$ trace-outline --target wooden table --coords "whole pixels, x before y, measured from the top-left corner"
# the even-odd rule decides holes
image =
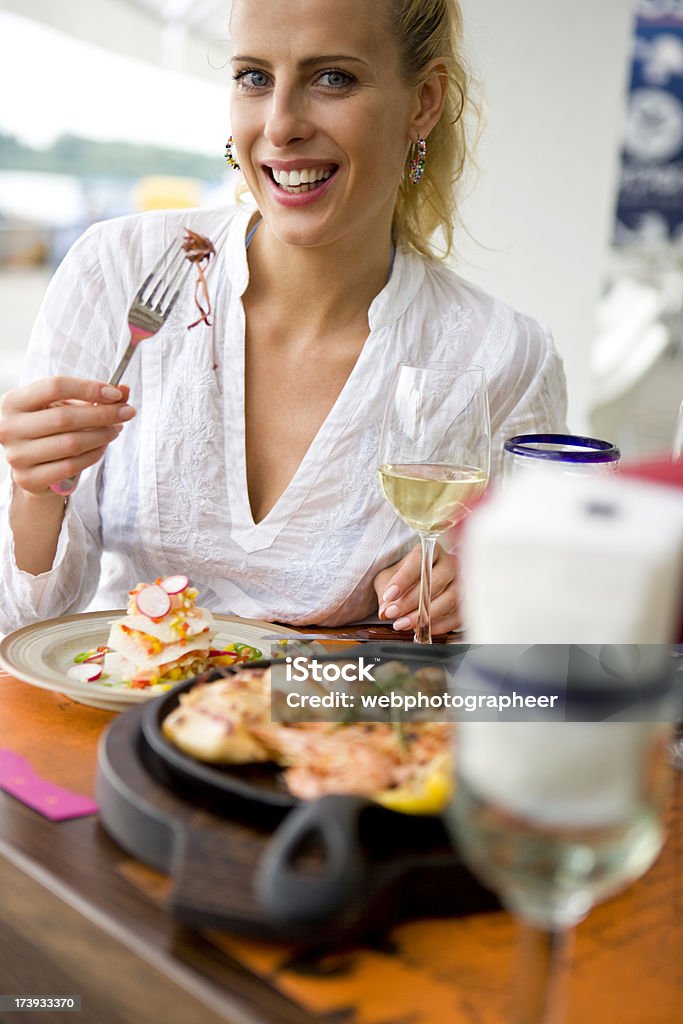
[[[54,823],[0,791],[0,994],[81,994],[83,1010],[74,1020],[95,1024],[213,1024],[220,1021],[235,1024],[502,1024],[507,1021],[516,936],[512,920],[504,913],[406,923],[370,945],[314,957],[297,957],[291,948],[215,933],[198,934],[176,926],[163,909],[168,879],[130,858],[107,836],[94,816]],[[597,908],[579,929],[570,992],[569,1024],[673,1024],[683,1010],[683,831],[681,827],[682,777],[676,777],[668,843],[653,870],[623,895]],[[0,745],[30,758],[36,773],[83,794],[93,794],[98,736],[114,715],[77,704],[57,693],[41,690],[0,674]],[[0,1011],[0,1021],[35,1020],[45,1024],[72,1019],[46,1010],[23,1018]]]

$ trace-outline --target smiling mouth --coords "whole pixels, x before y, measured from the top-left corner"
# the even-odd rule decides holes
[[[283,170],[276,170],[268,166],[267,170],[276,186],[284,192],[294,195],[314,191],[322,186],[336,171],[337,167],[325,166],[287,171]]]

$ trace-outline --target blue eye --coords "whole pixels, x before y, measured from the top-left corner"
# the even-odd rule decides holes
[[[234,74],[233,78],[240,88],[258,90],[265,88],[268,84],[268,77],[266,73],[262,71],[254,69],[245,69]]]
[[[324,85],[333,89],[341,89],[350,85],[354,81],[351,75],[339,69],[331,69],[321,72],[318,80]]]

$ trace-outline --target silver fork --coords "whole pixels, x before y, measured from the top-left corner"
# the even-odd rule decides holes
[[[134,297],[128,312],[127,320],[130,333],[130,340],[128,346],[108,383],[114,387],[118,384],[140,342],[155,335],[167,320],[192,268],[192,263],[187,260],[180,243],[176,240],[170,244],[160,257]],[[49,485],[52,491],[65,497],[73,493],[78,484],[80,474]]]

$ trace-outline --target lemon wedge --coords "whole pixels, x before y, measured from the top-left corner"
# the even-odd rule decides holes
[[[450,754],[444,754],[433,760],[418,777],[405,785],[380,791],[374,795],[373,799],[388,809],[407,814],[438,814],[443,810],[453,794],[453,764]]]

